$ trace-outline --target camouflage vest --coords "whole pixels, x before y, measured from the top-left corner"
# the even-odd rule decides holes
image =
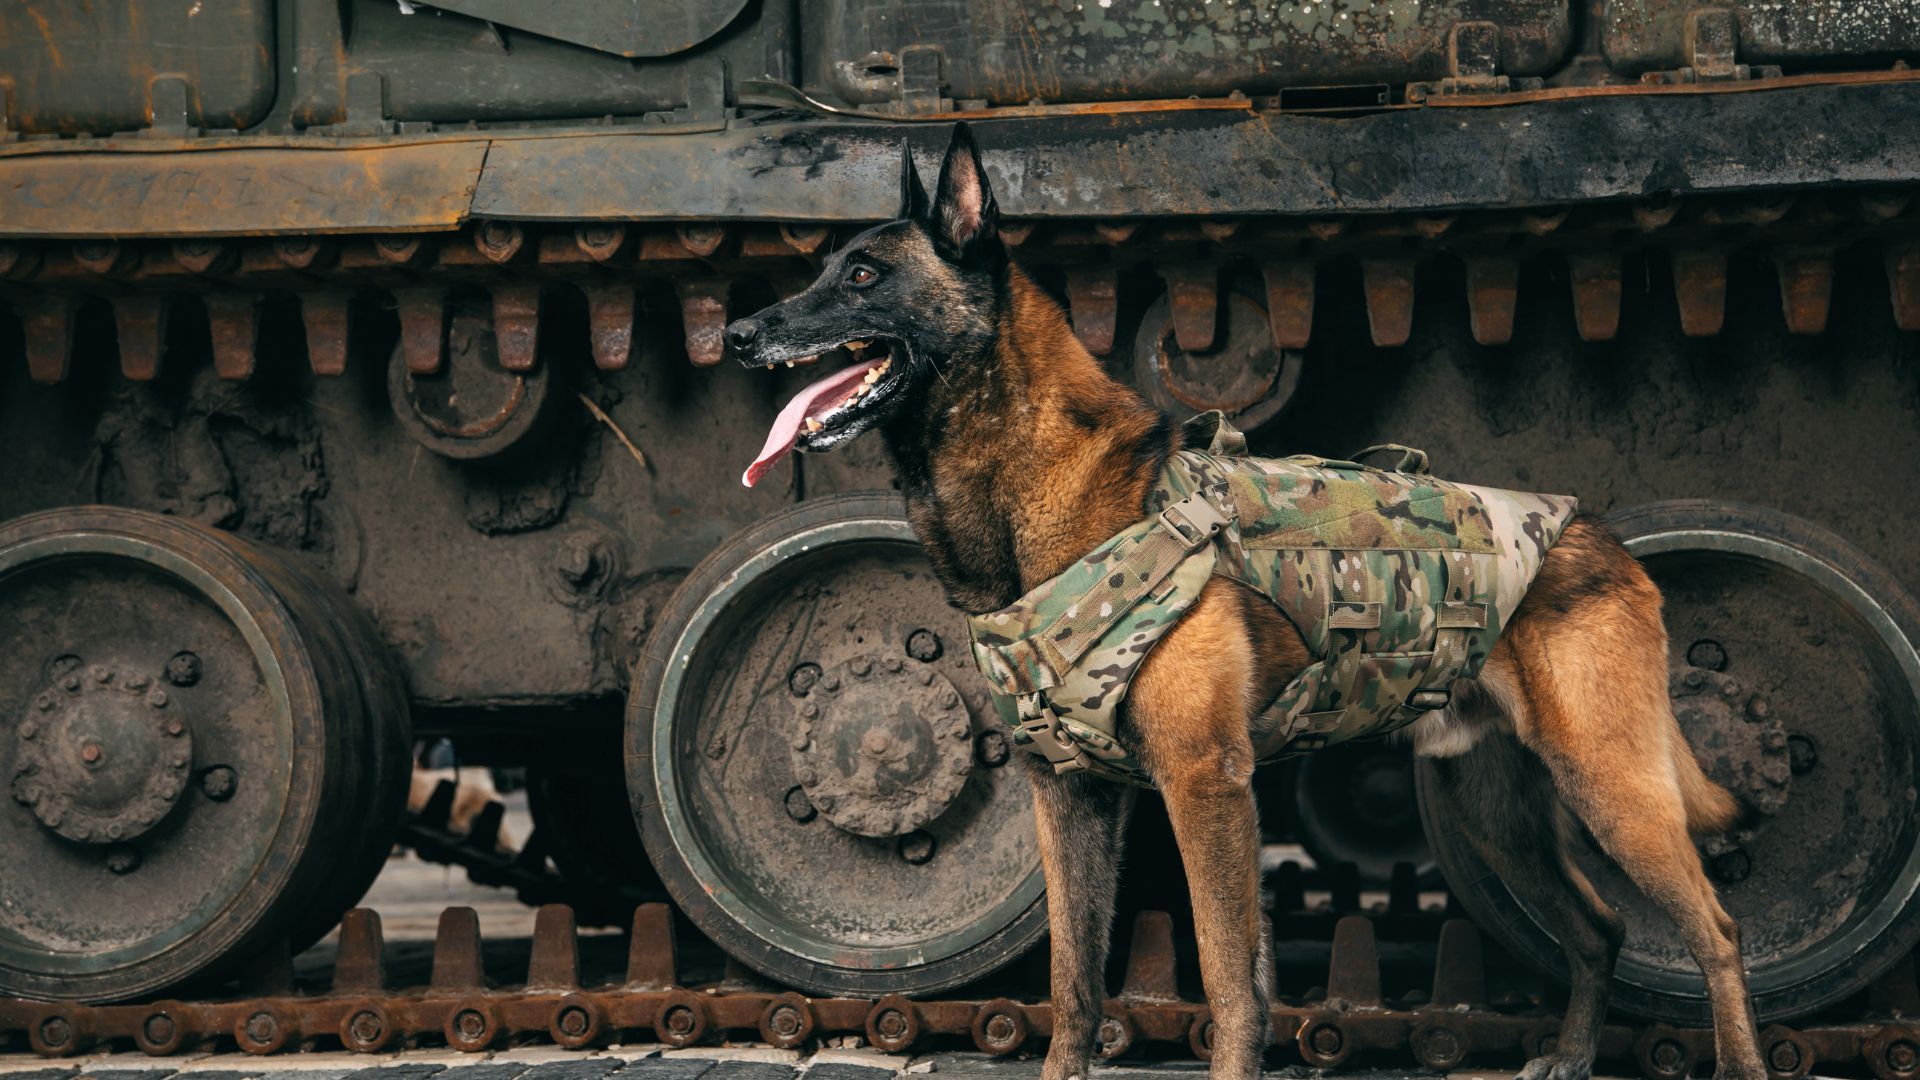
[[[1260,760],[1291,756],[1345,740],[1386,734],[1447,703],[1452,683],[1476,673],[1578,504],[1572,497],[1519,493],[1450,483],[1427,476],[1425,454],[1394,446],[1403,457],[1397,470],[1311,457],[1264,459],[1247,456],[1244,438],[1213,411],[1187,421],[1186,445],[1207,447],[1171,455],[1148,499],[1154,514],[1130,526],[1011,606],[970,619],[973,658],[990,683],[1020,745],[1045,757],[1062,773],[1085,770],[1149,787],[1152,779],[1116,735],[1119,705],[1145,656],[1217,574],[1243,583],[1271,599],[1297,628],[1313,660],[1262,712],[1254,730]]]

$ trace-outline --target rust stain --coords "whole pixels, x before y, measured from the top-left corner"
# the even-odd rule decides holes
[[[7,183],[0,187],[0,235],[67,237],[144,235],[154,237],[260,235],[306,232],[445,230],[457,227],[465,217],[486,149],[485,143],[464,142],[434,145],[318,150],[232,149],[183,154],[80,155],[62,154],[18,158],[7,165]]]
[[[1428,99],[1425,107],[1444,108],[1479,108],[1518,105],[1557,100],[1620,97],[1752,93],[1822,86],[1920,82],[1920,70],[1890,70],[1886,71],[1839,72],[1715,83],[1646,84],[1554,88],[1503,94],[1434,96]]]
[[[30,6],[26,8],[27,15],[35,22],[47,47],[49,56],[53,66],[57,69],[64,66],[64,62],[47,19],[37,8]]]

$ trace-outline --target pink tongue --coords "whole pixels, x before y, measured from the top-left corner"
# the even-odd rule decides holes
[[[743,486],[752,487],[779,460],[791,451],[807,416],[821,403],[835,403],[864,378],[866,372],[884,361],[875,360],[859,363],[809,384],[787,403],[775,419],[758,457],[747,467],[742,477]]]

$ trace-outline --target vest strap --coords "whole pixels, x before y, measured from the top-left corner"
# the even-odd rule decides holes
[[[1487,604],[1473,601],[1476,570],[1473,555],[1453,550],[1441,554],[1445,583],[1442,601],[1436,607],[1433,652],[1426,675],[1421,684],[1407,699],[1408,709],[1423,712],[1446,707],[1450,702],[1450,687],[1469,663],[1471,631],[1486,629],[1488,621]]]
[[[1214,488],[1200,488],[1156,515],[1156,527],[1146,530],[1112,562],[1111,569],[1056,618],[1008,645],[991,647],[1009,655],[1039,654],[1042,668],[1052,674],[1052,682],[1029,688],[1038,690],[1054,684],[1143,599],[1152,595],[1187,558],[1208,544],[1232,523],[1234,517],[1211,500],[1223,493]],[[1003,687],[1022,693],[1029,687]]]

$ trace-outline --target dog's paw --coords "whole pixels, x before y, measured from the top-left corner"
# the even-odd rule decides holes
[[[1547,1055],[1530,1060],[1516,1076],[1516,1080],[1590,1080],[1592,1068],[1592,1058],[1567,1058],[1556,1055]]]

